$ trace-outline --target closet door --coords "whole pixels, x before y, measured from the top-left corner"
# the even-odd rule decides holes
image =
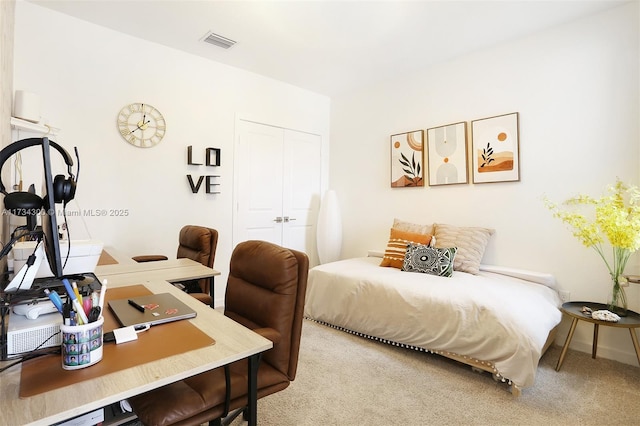
[[[289,248],[293,248],[307,253],[313,262],[317,250],[316,239],[316,226],[320,203],[321,147],[321,138],[317,135],[289,130],[284,130],[284,137],[283,168],[284,172],[283,183],[283,210],[282,245]]]
[[[312,260],[316,258],[316,223],[320,200],[321,146],[321,136],[241,120],[238,131],[238,143],[235,162],[236,168],[236,185],[234,221],[234,244],[251,239],[264,240],[287,247],[303,251],[309,255]]]
[[[281,244],[283,219],[282,208],[283,166],[283,130],[279,128],[245,121],[240,121],[239,143],[236,160],[238,185],[237,189],[236,218],[237,239],[234,235],[234,243],[249,240],[263,240]]]

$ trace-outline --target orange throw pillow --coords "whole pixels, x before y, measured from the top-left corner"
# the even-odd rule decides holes
[[[393,267],[401,269],[403,264],[408,244],[411,243],[423,245],[429,245],[433,236],[429,234],[418,234],[391,228],[389,240],[380,266],[387,267]]]

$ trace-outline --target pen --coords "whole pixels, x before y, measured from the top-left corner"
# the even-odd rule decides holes
[[[100,306],[95,306],[93,307],[92,307],[88,315],[89,322],[93,322],[97,321],[100,317],[100,313],[101,311],[99,307]]]
[[[134,301],[130,299],[128,299],[128,303],[139,311],[144,313],[145,312],[145,308]]]
[[[98,307],[99,301],[99,296],[98,292],[94,290],[91,294],[90,297],[92,307]]]
[[[64,278],[63,277],[62,281],[68,294],[68,296],[71,300],[76,312],[80,319],[82,323],[78,325],[80,325],[89,323],[88,319],[73,290],[70,283],[69,283],[68,279]]]
[[[99,295],[94,291],[90,298],[92,302],[92,307],[87,315],[90,322],[95,322],[100,318],[102,311],[104,303],[107,287],[107,280],[105,279],[102,284],[100,289]]]
[[[64,305],[63,310],[64,325],[71,325],[71,308],[70,301],[68,298]]]
[[[105,278],[102,283],[100,293],[98,306],[102,312],[103,309],[107,287],[108,282]]]
[[[89,316],[89,314],[93,306],[92,305],[91,298],[87,298],[89,297],[85,298],[84,299],[82,302],[83,309],[88,318]]]
[[[74,282],[72,282],[72,287],[75,294],[81,306],[82,304],[83,306],[83,298],[79,291],[78,286],[77,288],[77,284],[74,280]]]
[[[63,314],[63,303],[60,297],[56,291],[55,290],[51,291],[48,289],[44,289],[44,292],[49,298],[60,313]]]

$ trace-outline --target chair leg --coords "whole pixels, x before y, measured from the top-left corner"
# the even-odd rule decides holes
[[[215,290],[214,283],[215,285],[214,278],[213,276],[209,278],[209,294],[211,297],[211,303],[210,307],[213,308],[215,308]]]
[[[243,416],[243,419],[247,420],[246,419],[246,407],[244,407],[236,410],[231,413],[226,417],[223,419],[220,426],[227,426],[233,422],[242,412]]]
[[[224,411],[222,417],[220,418],[209,421],[209,426],[220,426],[229,424],[225,423],[227,416],[228,418],[230,399],[230,370],[228,364],[223,367],[225,374],[225,383],[226,387],[225,396]],[[232,415],[231,421],[236,417]]]
[[[228,415],[230,407],[231,390],[231,386],[230,369],[227,363],[224,367],[225,379],[225,388],[226,386],[225,395],[224,412],[222,417],[226,417]]]

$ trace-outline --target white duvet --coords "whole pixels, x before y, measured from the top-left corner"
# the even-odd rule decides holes
[[[561,302],[555,290],[550,288],[548,280],[534,278],[530,281],[503,274],[514,270],[498,273],[482,271],[477,275],[455,271],[451,278],[402,271],[395,268],[378,266],[381,258],[365,257],[334,262],[311,268],[309,275],[304,316],[376,337],[435,351],[446,351],[493,363],[498,373],[520,387],[531,386],[534,382],[536,369],[549,333],[561,320],[560,306]]]

